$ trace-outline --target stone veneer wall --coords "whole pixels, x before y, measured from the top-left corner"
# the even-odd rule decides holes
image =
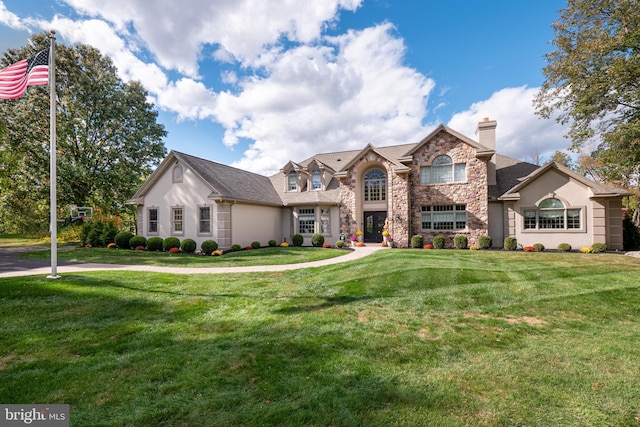
[[[477,245],[479,237],[483,235],[488,235],[488,207],[487,160],[477,158],[475,149],[454,136],[443,131],[434,136],[432,140],[426,144],[414,154],[413,159],[411,177],[411,233],[423,235],[426,243],[430,243],[435,235],[443,235],[446,240],[445,247],[453,248],[454,236],[459,235],[466,235],[470,245]],[[422,231],[421,220],[421,207],[428,205],[451,205],[454,204],[465,204],[467,212],[467,231]],[[444,154],[449,155],[454,163],[466,163],[467,183],[438,184],[425,185],[420,183],[420,166],[430,166],[434,158]]]
[[[389,224],[389,232],[397,246],[405,248],[408,244],[408,228],[409,224],[407,220],[409,211],[408,190],[408,175],[397,175],[394,171],[394,164],[372,151],[352,165],[346,178],[340,180],[340,192],[342,201],[340,207],[340,232],[349,236],[354,235],[358,228],[358,224],[362,219],[364,209],[357,193],[362,193],[361,182],[362,172],[373,167],[380,167],[386,170],[387,178],[387,216]]]

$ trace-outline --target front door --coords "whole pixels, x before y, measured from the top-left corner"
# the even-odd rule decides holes
[[[381,243],[383,239],[382,234],[383,229],[387,216],[387,211],[368,211],[364,213],[364,241],[370,243]]]

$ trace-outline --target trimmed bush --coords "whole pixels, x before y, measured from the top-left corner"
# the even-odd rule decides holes
[[[324,243],[325,239],[322,233],[314,233],[311,240],[313,248],[314,247],[322,247]]]
[[[335,243],[335,247],[338,248],[343,248],[345,244],[344,241],[340,240],[339,240]]]
[[[445,245],[445,240],[444,236],[438,235],[433,238],[433,245],[435,249],[443,249]]]
[[[411,247],[415,249],[419,248],[423,248],[424,244],[424,239],[422,235],[417,235],[417,234],[411,237]]]
[[[514,237],[506,237],[504,240],[504,250],[513,251],[517,250],[517,239]]]
[[[176,237],[169,237],[163,240],[163,247],[165,251],[169,251],[173,248],[180,248],[180,240]]]
[[[242,249],[241,245],[237,244],[233,244],[231,247],[231,251],[236,252],[236,251],[240,251]]]
[[[131,238],[129,242],[129,246],[132,248],[136,248],[140,246],[144,248],[146,248],[147,243],[147,239],[143,236],[136,235]]]
[[[128,249],[132,246],[130,246],[130,241],[134,236],[131,232],[127,231],[122,231],[118,233],[117,233],[115,237],[115,242],[118,247],[124,249]]]
[[[251,244],[251,247],[254,249],[259,249],[261,247],[261,243],[257,241],[253,241]]]
[[[185,238],[182,242],[180,247],[183,252],[188,253],[194,253],[197,247],[197,244],[194,239],[189,238]]]
[[[277,241],[275,240],[269,240],[268,242],[268,246],[271,247],[276,247],[277,245]]]
[[[478,243],[478,247],[481,249],[487,249],[491,248],[492,241],[490,236],[485,235],[480,237]]]
[[[458,235],[454,237],[454,245],[455,249],[467,249],[468,245],[468,239],[466,236],[462,235]]]
[[[566,243],[562,243],[558,245],[557,250],[563,252],[568,252],[572,250],[572,248],[570,244]]]
[[[606,244],[602,243],[594,243],[592,246],[593,251],[594,253],[598,253],[605,252],[606,250]]]
[[[292,242],[293,246],[299,247],[302,246],[304,239],[302,235],[300,234],[295,234],[292,238]]]
[[[147,249],[150,251],[162,251],[163,247],[164,239],[160,237],[150,237],[147,241]]]
[[[543,244],[539,243],[535,243],[533,246],[536,252],[543,252],[545,250],[545,246]]]
[[[218,244],[216,241],[212,240],[206,240],[202,243],[201,247],[202,251],[206,254],[211,254],[218,249]]]

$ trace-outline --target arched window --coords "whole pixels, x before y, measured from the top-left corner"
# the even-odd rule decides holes
[[[381,169],[371,169],[364,175],[364,201],[382,201],[386,200],[386,175]]]
[[[173,167],[172,174],[172,182],[177,183],[182,182],[183,176],[183,171],[181,165],[177,164]]]
[[[524,229],[581,229],[581,209],[571,208],[567,208],[563,202],[556,198],[549,198],[540,202],[537,209],[524,210],[523,214],[524,218]]]
[[[288,174],[288,191],[296,191],[298,187],[297,183],[298,181],[298,175],[296,171],[295,170],[291,170]]]
[[[421,167],[421,183],[424,184],[462,182],[466,181],[466,164],[462,163],[454,164],[450,156],[444,155],[440,155],[434,159],[431,166]]]
[[[322,188],[322,174],[321,170],[317,167],[313,169],[312,174],[312,189],[314,190],[318,190]]]

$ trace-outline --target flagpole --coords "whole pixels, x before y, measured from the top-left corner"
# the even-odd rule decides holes
[[[49,68],[50,108],[50,222],[51,244],[51,274],[46,278],[56,279],[60,277],[57,273],[57,196],[56,189],[57,185],[56,162],[56,153],[57,149],[56,138],[56,113],[55,62],[55,31],[51,30],[49,37],[50,41]]]

